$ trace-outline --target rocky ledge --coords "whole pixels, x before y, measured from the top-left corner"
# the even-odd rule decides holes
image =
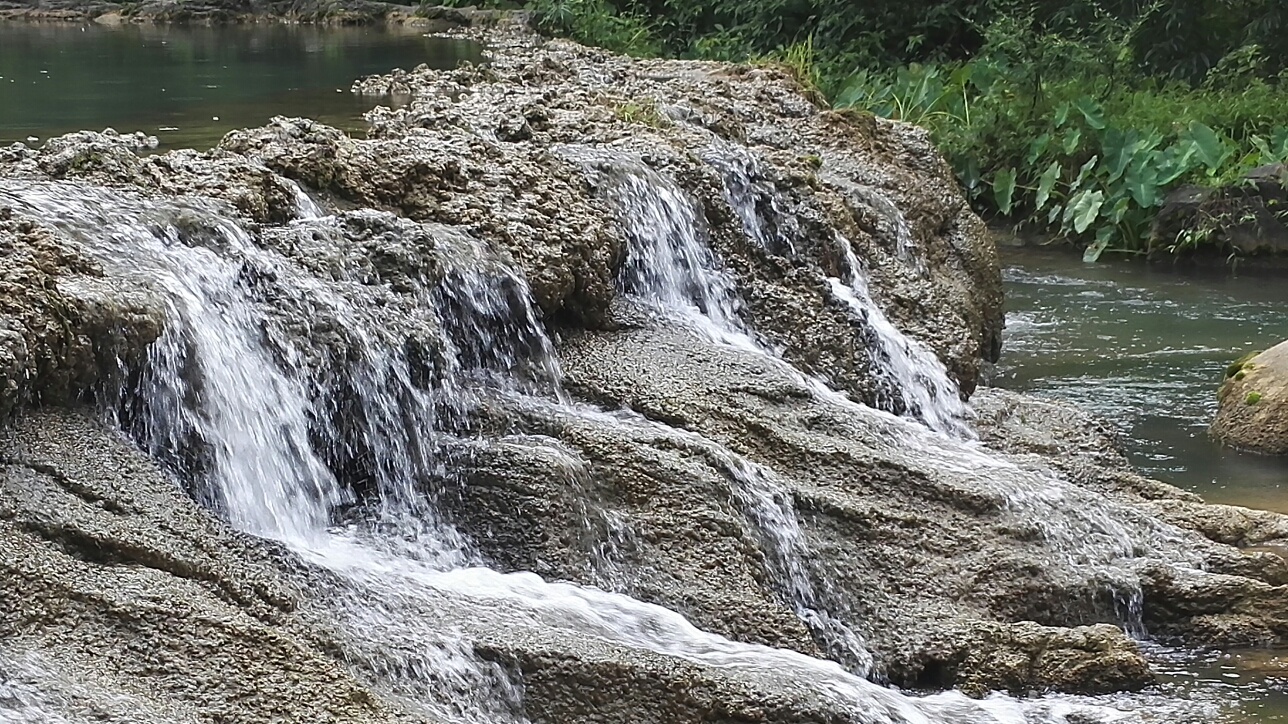
[[[1148,663],[1124,630],[1202,646],[1280,642],[1288,633],[1288,566],[1279,556],[1239,548],[1288,538],[1288,517],[1220,506],[1132,472],[1104,425],[1067,406],[976,387],[981,365],[999,354],[1002,293],[994,250],[923,130],[819,107],[784,70],[713,63],[631,60],[502,25],[485,37],[492,56],[487,67],[404,72],[360,81],[357,91],[411,95],[403,108],[373,110],[370,138],[357,139],[309,120],[288,119],[230,134],[213,151],[136,155],[137,139],[87,132],[0,150],[0,409],[11,422],[1,442],[0,567],[18,585],[0,590],[0,674],[40,695],[9,698],[109,718],[189,721],[432,721],[461,715],[458,707],[418,707],[430,679],[449,693],[496,686],[488,701],[540,721],[865,721],[891,693],[873,695],[871,711],[836,706],[786,671],[753,675],[691,655],[623,644],[587,628],[542,627],[538,614],[479,599],[488,590],[434,588],[411,602],[400,587],[356,601],[307,555],[243,535],[208,511],[225,512],[201,441],[158,430],[155,421],[200,418],[207,395],[194,368],[175,372],[188,386],[174,409],[148,410],[158,359],[188,360],[201,345],[154,268],[121,255],[104,229],[122,215],[165,244],[195,249],[231,269],[227,292],[254,303],[256,341],[311,401],[308,437],[343,488],[333,522],[357,528],[381,510],[379,444],[417,422],[409,412],[382,428],[360,385],[374,375],[382,404],[455,385],[407,479],[491,569],[591,585],[677,611],[707,632],[833,660],[875,679],[921,690],[1095,693],[1143,688],[1153,679]],[[715,256],[741,337],[732,344],[642,305],[630,284],[652,262],[639,246],[653,237],[685,235]],[[973,403],[976,441],[932,432],[908,419],[919,413],[891,380],[890,326],[905,346],[929,349]],[[536,375],[563,394],[527,395],[477,376],[461,386],[458,366]],[[486,682],[434,667],[411,630],[478,662]],[[847,300],[845,277],[862,273],[872,305]],[[709,316],[718,313],[708,289],[686,288],[688,302]],[[105,416],[153,455],[145,456],[93,416]],[[377,341],[395,375],[370,367]],[[399,602],[405,618],[380,621]]]

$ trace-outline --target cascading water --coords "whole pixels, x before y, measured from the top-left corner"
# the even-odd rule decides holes
[[[523,281],[469,239],[440,229],[434,240],[449,266],[437,280],[413,273],[396,283],[379,277],[369,259],[401,269],[385,248],[349,250],[318,274],[259,244],[219,205],[198,201],[155,202],[71,184],[0,184],[0,202],[39,215],[85,246],[90,255],[159,295],[168,310],[166,331],[155,347],[139,393],[147,411],[143,439],[162,460],[194,462],[212,490],[211,502],[240,529],[281,541],[318,570],[320,597],[329,602],[344,628],[348,662],[406,706],[452,722],[522,720],[520,686],[503,666],[478,660],[469,642],[496,630],[528,630],[532,637],[582,636],[712,666],[747,684],[772,681],[833,703],[861,722],[1059,722],[1074,712],[1097,717],[1095,709],[1052,700],[968,699],[957,693],[911,698],[863,680],[830,661],[733,641],[699,631],[674,612],[613,593],[483,569],[464,537],[436,517],[431,480],[442,473],[434,447],[470,416],[472,386],[496,388],[570,415],[601,416],[615,424],[656,424],[631,416],[588,411],[564,402],[550,343],[536,319]],[[627,174],[613,192],[635,212],[624,219],[634,245],[626,289],[715,340],[758,353],[749,331],[738,319],[735,295],[700,238],[693,202],[658,175]],[[803,563],[809,554],[787,495],[769,473],[693,433],[669,432],[715,459],[728,473],[748,515],[760,522],[773,571],[800,614],[863,663],[865,651],[850,630],[829,618]],[[894,417],[854,407],[898,434],[935,454],[920,467],[961,466],[1023,504],[1061,508],[1068,500],[1043,497],[1021,470],[996,462],[980,473],[985,455]],[[373,215],[296,221],[281,243],[338,245],[337,224],[375,224],[381,243],[413,232],[412,225]],[[397,310],[390,286],[402,286],[408,309],[435,322],[416,353],[411,330],[364,316],[348,295],[386,295]],[[326,401],[341,396],[355,401],[342,409],[330,409]]]
[[[695,326],[709,339],[766,355],[820,396],[885,430],[882,437],[893,442],[883,453],[933,477],[968,477],[982,490],[994,495],[1019,524],[1035,526],[1060,564],[1085,570],[1101,581],[1114,602],[1114,614],[1127,632],[1140,637],[1145,632],[1140,620],[1140,582],[1131,562],[1147,551],[1183,567],[1199,567],[1200,561],[1170,551],[1183,550],[1179,531],[1069,484],[1047,468],[1025,470],[968,442],[975,437],[967,422],[970,413],[943,365],[931,351],[896,330],[869,295],[863,268],[848,240],[837,238],[851,280],[830,279],[833,292],[873,328],[879,341],[882,370],[895,381],[905,409],[924,421],[925,427],[880,414],[800,374],[754,340],[754,333],[733,314],[740,307],[731,278],[716,269],[715,259],[697,231],[676,233],[682,223],[696,222],[692,201],[672,182],[651,171],[619,162],[607,192],[626,220],[632,245],[629,254],[638,261],[625,268],[623,288],[687,321],[707,309],[719,310]],[[726,171],[726,199],[737,209],[747,234],[764,245],[771,237],[791,232],[791,219],[775,219],[773,235],[760,219],[765,209],[777,215],[785,205],[759,198],[770,191],[749,181],[756,169],[749,152],[726,148],[707,159]],[[664,273],[639,276],[636,266],[659,255],[691,260]],[[782,536],[796,521],[771,516],[762,522]],[[690,287],[705,288],[701,306],[693,304]],[[657,217],[669,213],[672,217],[660,223]]]
[[[898,400],[876,400],[879,407],[901,410],[936,430],[964,437],[972,436],[968,423],[969,411],[943,363],[925,346],[903,334],[888,319],[869,293],[865,273],[848,240],[838,237],[837,241],[848,272],[848,280],[830,279],[834,295],[853,310],[855,316],[875,332],[877,348],[868,350],[877,374],[889,381],[886,387]],[[724,185],[724,197],[739,217],[745,234],[770,253],[790,256],[795,253],[794,238],[800,234],[800,226],[771,183],[764,180],[765,170],[750,150],[725,143],[710,148],[704,159],[720,172]],[[915,267],[919,265],[909,228],[901,213],[885,197],[872,193],[867,198],[880,199],[887,217],[891,219],[899,257]],[[697,238],[687,239],[667,234],[658,236],[679,239],[688,243],[700,243]],[[642,225],[648,222],[651,214],[637,217]],[[719,291],[732,290],[732,283],[726,283]],[[701,260],[701,255],[691,252],[690,257]]]
[[[873,355],[885,375],[894,381],[895,394],[900,396],[903,408],[935,430],[967,438],[974,436],[968,424],[969,409],[961,399],[957,385],[952,381],[943,363],[926,347],[902,334],[888,319],[872,299],[863,269],[848,240],[838,236],[837,241],[849,271],[848,283],[834,277],[828,278],[834,295],[850,307],[856,316],[866,322],[875,332],[879,347],[878,353]]]
[[[760,348],[739,316],[739,305],[732,278],[717,266],[714,255],[703,239],[706,229],[696,204],[680,187],[637,160],[584,148],[567,148],[564,153],[584,164],[610,202],[620,211],[619,218],[631,248],[619,278],[623,292],[676,320],[691,326],[712,341],[752,350]]]

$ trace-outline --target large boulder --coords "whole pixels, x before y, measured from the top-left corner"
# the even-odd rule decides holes
[[[1218,393],[1219,404],[1216,415],[1210,427],[1210,434],[1223,443],[1242,450],[1273,455],[1288,454],[1288,342],[1283,342],[1265,351],[1242,358],[1230,366]]]
[[[1279,257],[1288,252],[1288,164],[1276,163],[1254,168],[1236,181],[1218,188],[1182,187],[1174,191],[1166,198],[1151,227],[1150,246],[1156,250],[1175,246],[1182,250],[1201,251],[1205,246],[1221,251],[1223,258],[1231,253],[1247,257]]]

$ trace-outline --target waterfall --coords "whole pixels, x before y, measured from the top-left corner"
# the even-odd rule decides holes
[[[969,418],[969,409],[961,399],[957,385],[952,381],[943,362],[924,345],[902,334],[887,318],[871,297],[865,274],[849,240],[838,236],[837,242],[849,272],[848,283],[834,277],[829,278],[833,294],[871,327],[875,333],[879,348],[873,356],[883,374],[893,381],[894,394],[900,397],[902,408],[932,429],[965,438],[975,435],[966,422]]]
[[[838,236],[837,243],[846,264],[847,279],[829,278],[833,295],[852,310],[857,320],[871,328],[877,340],[877,348],[868,350],[876,374],[888,382],[886,387],[897,400],[877,399],[877,404],[884,409],[896,409],[923,422],[932,429],[968,438],[973,435],[968,424],[969,411],[943,363],[924,345],[906,336],[891,323],[869,293],[866,274],[849,241]],[[773,254],[794,256],[796,252],[795,238],[801,234],[800,226],[771,182],[764,180],[768,172],[749,149],[721,142],[708,150],[703,159],[721,174],[725,199],[737,214],[745,234],[761,248]],[[899,258],[919,270],[923,269],[908,225],[901,212],[885,197],[871,191],[865,195],[890,220]]]
[[[330,605],[343,627],[348,664],[386,689],[404,706],[450,722],[522,721],[522,686],[504,666],[479,659],[470,643],[500,630],[538,641],[582,637],[710,666],[749,686],[771,681],[812,700],[829,701],[866,724],[1052,722],[1103,717],[1103,710],[1052,699],[1023,702],[999,696],[976,702],[954,692],[916,698],[873,684],[834,663],[779,649],[740,643],[698,630],[677,613],[615,593],[486,569],[463,535],[438,518],[433,481],[444,473],[437,445],[466,427],[480,390],[499,390],[568,415],[614,416],[567,403],[549,341],[520,276],[475,240],[444,228],[430,229],[375,213],[303,219],[257,240],[238,224],[229,208],[201,199],[159,201],[67,183],[0,182],[0,201],[40,217],[82,245],[95,260],[163,300],[169,315],[137,393],[144,409],[138,436],[156,457],[204,481],[210,505],[242,531],[281,541],[318,571],[315,595]],[[736,294],[700,237],[702,227],[691,200],[658,174],[643,172],[620,176],[607,192],[635,211],[623,219],[634,248],[622,282],[626,291],[714,340],[762,355],[737,313]],[[774,574],[801,616],[859,660],[866,653],[852,631],[826,614],[826,601],[805,570],[809,554],[788,495],[771,473],[690,432],[669,432],[717,461],[730,476],[738,501],[762,530]],[[946,459],[917,465],[978,467],[983,456],[911,423],[856,406],[858,410]],[[412,256],[427,245],[437,249],[445,266],[428,277]],[[1002,486],[1020,502],[1021,472],[991,462]],[[371,231],[371,248],[345,248],[344,224]],[[379,316],[363,311],[352,299],[379,297]],[[623,412],[611,424],[650,424]],[[404,248],[396,242],[426,232]],[[274,249],[302,250],[296,259]]]
[[[828,401],[881,430],[890,444],[882,453],[934,478],[968,478],[978,490],[989,492],[1019,525],[1034,526],[1061,565],[1083,570],[1103,581],[1125,630],[1139,636],[1145,634],[1140,619],[1140,582],[1131,562],[1145,551],[1167,559],[1184,568],[1199,568],[1202,562],[1181,552],[1181,532],[1064,481],[1049,468],[1025,469],[972,443],[974,434],[965,421],[970,416],[944,366],[930,350],[896,330],[870,296],[862,266],[847,239],[836,239],[850,276],[848,283],[831,277],[832,291],[876,332],[883,373],[893,379],[904,408],[922,420],[924,426],[865,407],[791,367],[755,339],[754,332],[732,313],[740,307],[732,280],[718,268],[714,255],[704,245],[703,227],[677,234],[681,225],[697,221],[694,204],[675,183],[636,162],[616,161],[597,166],[610,169],[607,191],[628,227],[631,259],[623,273],[623,290],[665,310],[673,320],[684,320],[708,339],[771,358],[787,374]],[[746,207],[739,219],[760,219],[760,209],[780,209],[782,204],[750,201],[737,191],[756,187],[745,180],[726,185],[727,197],[733,205]],[[638,266],[659,256],[659,245],[667,250],[660,255],[690,261],[670,268],[666,274],[638,275]],[[795,514],[780,516],[760,508],[761,525],[779,535],[790,535]],[[726,154],[720,163],[742,170],[735,178],[749,178],[755,169],[746,153]],[[767,239],[767,226],[758,223],[746,231],[754,239]],[[763,500],[764,490],[749,484],[743,494]],[[792,229],[789,220],[777,220],[775,229]],[[706,310],[716,310],[696,323],[692,318]],[[702,288],[701,304],[694,303],[695,288]],[[676,216],[659,220],[667,212]]]

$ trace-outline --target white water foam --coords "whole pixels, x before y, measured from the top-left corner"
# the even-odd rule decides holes
[[[519,686],[504,669],[476,658],[467,641],[486,632],[445,629],[432,604],[441,599],[480,613],[494,609],[535,630],[587,637],[707,665],[749,682],[774,682],[834,702],[858,722],[1065,722],[1074,710],[1103,721],[1113,713],[1057,700],[1022,702],[998,696],[978,702],[953,693],[911,698],[868,682],[835,664],[786,651],[739,643],[697,630],[677,613],[616,594],[469,566],[467,546],[437,524],[391,534],[381,523],[398,518],[420,493],[402,477],[432,463],[418,441],[435,437],[434,417],[387,388],[410,385],[410,372],[358,374],[349,384],[366,409],[386,420],[372,429],[397,441],[372,448],[385,469],[376,526],[329,528],[336,507],[351,500],[309,438],[309,427],[324,419],[308,394],[307,362],[285,358],[264,339],[264,305],[246,290],[247,271],[263,264],[285,273],[291,264],[253,246],[247,234],[218,207],[196,203],[155,204],[72,185],[2,184],[0,201],[33,212],[77,238],[102,262],[143,271],[164,294],[170,315],[166,335],[155,348],[146,400],[163,413],[152,419],[151,444],[163,459],[196,437],[210,453],[208,476],[230,521],[248,532],[280,540],[334,578],[333,601],[351,640],[350,661],[406,702],[452,722],[522,720],[517,710]],[[721,340],[746,346],[751,338],[736,317],[736,301],[703,247],[688,243],[686,200],[662,195],[651,220],[669,241],[657,247],[659,270],[635,269],[636,292]],[[737,459],[725,461],[747,507],[770,533],[789,594],[807,604],[811,595],[808,579],[796,581],[794,570],[808,554],[782,490],[769,474]],[[516,317],[516,296],[496,288],[496,276],[478,275],[460,288],[486,315],[510,321],[486,340],[539,356],[549,345],[515,337],[515,329],[542,335],[525,296]],[[956,463],[984,480],[1007,466],[999,463],[981,473],[986,456],[915,425],[885,416],[904,438],[891,446],[919,443],[936,458],[924,465],[943,471]],[[406,364],[366,330],[349,329],[353,339],[384,364]],[[343,299],[325,298],[326,288],[306,285],[299,292],[330,312],[345,308]],[[627,195],[647,192],[648,177],[624,186]],[[997,485],[1021,481],[1018,469]],[[446,387],[464,394],[463,379]],[[564,405],[554,394],[546,404]]]
[[[837,236],[837,245],[846,264],[848,279],[830,278],[832,294],[852,310],[857,320],[874,330],[878,346],[868,351],[876,374],[889,381],[888,387],[897,400],[876,400],[879,408],[899,410],[938,431],[966,438],[973,436],[968,422],[970,413],[943,363],[924,345],[903,334],[890,321],[869,293],[866,274],[849,241]],[[721,173],[724,184],[724,196],[741,221],[744,233],[765,250],[795,254],[795,237],[800,234],[800,225],[775,187],[765,179],[766,171],[755,155],[745,148],[723,143],[710,148],[704,159]],[[901,212],[886,197],[869,189],[865,196],[889,221],[899,257],[917,269],[922,267],[910,229]],[[652,223],[653,214],[638,214],[645,204],[636,193],[630,217],[643,226]],[[673,244],[702,244],[692,233],[688,237],[667,235]],[[711,288],[716,293],[733,294],[733,283]],[[689,252],[688,256],[705,262],[701,253]],[[716,326],[725,323],[718,316],[711,319]],[[657,181],[647,185],[656,189]]]

